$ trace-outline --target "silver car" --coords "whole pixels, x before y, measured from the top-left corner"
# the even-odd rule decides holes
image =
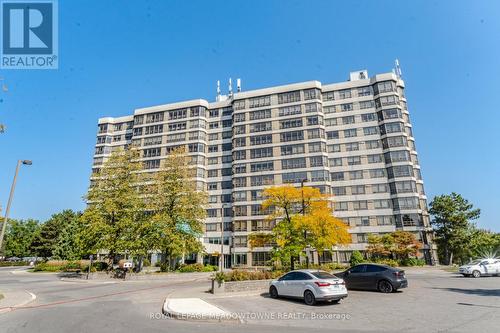
[[[307,270],[294,270],[271,282],[269,293],[272,298],[284,297],[299,298],[303,299],[307,305],[313,305],[318,301],[330,301],[336,304],[348,296],[344,281],[327,272],[318,270],[309,269]]]

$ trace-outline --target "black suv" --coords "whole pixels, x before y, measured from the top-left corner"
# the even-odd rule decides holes
[[[384,293],[391,293],[401,288],[405,288],[408,286],[408,282],[405,276],[404,270],[384,265],[374,264],[361,264],[352,267],[343,272],[334,274],[337,276],[344,279],[347,289],[377,290]]]

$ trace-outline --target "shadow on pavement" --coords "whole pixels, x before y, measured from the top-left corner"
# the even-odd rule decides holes
[[[495,308],[500,308],[500,306],[486,305],[477,304],[467,303],[460,302],[458,303],[457,304],[457,305],[472,306],[478,307]]]
[[[265,293],[261,293],[260,296],[264,298],[272,299],[277,301],[294,303],[295,304],[305,305],[304,301],[302,299],[296,298],[289,298],[281,296],[279,298],[275,299],[271,298],[268,292]],[[313,306],[329,306],[338,305],[331,302],[325,301],[319,301]]]
[[[496,297],[500,296],[500,289],[473,289],[453,288],[431,288],[434,289],[449,291],[454,292],[471,295],[486,296],[496,296]]]

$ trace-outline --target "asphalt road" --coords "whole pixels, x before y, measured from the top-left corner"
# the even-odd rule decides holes
[[[433,331],[496,332],[500,326],[500,278],[463,278],[439,271],[409,273],[410,287],[399,293],[387,295],[371,292],[351,291],[348,298],[342,304],[308,307],[297,301],[271,299],[265,296],[227,297],[206,297],[208,301],[230,311],[250,313],[273,313],[281,318],[267,319],[247,317],[246,324],[189,322],[165,318],[161,313],[161,307],[165,298],[175,292],[175,296],[190,295],[194,286],[199,287],[207,281],[184,281],[154,282],[140,281],[111,283],[93,282],[63,282],[55,274],[12,273],[12,269],[1,268],[0,273],[0,289],[28,290],[37,296],[35,301],[23,307],[0,315],[0,332],[195,332],[200,331],[204,333],[217,332],[295,332],[325,332],[335,330],[348,331]],[[345,317],[328,317],[308,319],[290,318],[298,313],[326,315],[335,314]]]

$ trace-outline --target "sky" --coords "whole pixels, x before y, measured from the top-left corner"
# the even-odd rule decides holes
[[[309,80],[331,83],[347,80],[350,71],[367,69],[370,75],[392,71],[396,57],[400,60],[428,202],[437,194],[459,192],[481,210],[481,218],[476,221],[479,227],[500,231],[500,147],[495,143],[500,129],[496,99],[500,94],[500,2],[493,1],[163,1],[59,0],[59,70],[0,70],[9,91],[0,93],[0,122],[7,126],[6,133],[0,135],[0,204],[5,209],[17,159],[32,159],[34,165],[21,168],[11,212],[11,218],[34,218],[43,221],[62,209],[83,210],[83,196],[88,188],[98,117],[127,115],[137,108],[196,98],[214,99],[217,80],[221,80],[224,93],[228,77],[241,78],[243,91]]]

